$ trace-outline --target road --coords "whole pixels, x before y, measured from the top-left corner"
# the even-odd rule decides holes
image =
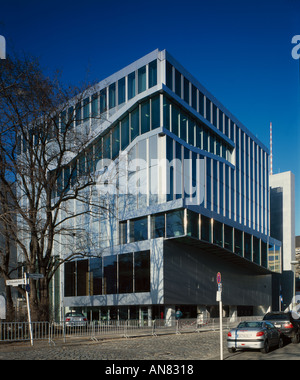
[[[225,360],[300,360],[300,344],[286,343],[283,348],[279,349],[275,348],[270,350],[269,354],[263,354],[259,352],[261,351],[255,350],[244,351],[239,351],[233,354],[225,354]]]

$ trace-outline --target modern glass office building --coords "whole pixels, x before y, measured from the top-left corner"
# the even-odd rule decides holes
[[[270,237],[268,149],[228,110],[166,51],[156,50],[102,81],[94,89],[93,93],[74,107],[76,127],[89,128],[92,137],[89,145],[72,164],[78,166],[75,175],[81,176],[89,168],[96,172],[97,183],[94,189],[99,197],[106,197],[111,210],[100,216],[79,217],[74,221],[94,237],[89,248],[90,256],[66,263],[61,269],[61,307],[82,310],[91,318],[149,319],[173,316],[178,306],[186,316],[195,317],[200,310],[213,314],[216,307],[216,273],[222,272],[224,314],[258,314],[266,311],[272,303],[272,273],[281,272],[281,242]],[[68,177],[70,170],[66,167],[61,182]],[[69,253],[64,249],[62,257]]]

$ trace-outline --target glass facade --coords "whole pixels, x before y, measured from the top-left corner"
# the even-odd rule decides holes
[[[66,263],[64,267],[65,297],[149,292],[151,288],[151,254],[149,248],[149,239],[181,239],[203,247],[212,245],[214,250],[221,250],[224,255],[231,255],[237,260],[243,259],[275,272],[281,272],[281,247],[269,242],[268,152],[234,117],[185,72],[174,66],[169,61],[152,60],[148,63],[143,63],[117,79],[73,107],[70,111],[74,116],[74,128],[96,116],[107,118],[124,106],[126,110],[104,130],[97,137],[84,152],[65,167],[58,180],[56,196],[61,192],[63,187],[70,188],[79,179],[95,171],[98,161],[103,158],[118,160],[120,152],[128,149],[128,161],[129,169],[125,176],[137,192],[118,197],[117,208],[118,220],[115,225],[115,237],[104,246],[111,249],[111,255]],[[64,111],[60,118],[61,130],[65,128],[68,112]],[[132,169],[130,162],[144,159],[145,165]],[[108,235],[104,223],[98,228],[103,236]],[[162,169],[157,162],[164,159],[168,162]],[[122,246],[121,253],[116,254],[117,246]],[[133,100],[137,95],[138,101]]]

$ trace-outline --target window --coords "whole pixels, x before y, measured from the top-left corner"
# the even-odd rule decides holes
[[[133,141],[139,134],[139,107],[138,107],[132,111],[131,116],[131,141]]]
[[[233,228],[229,226],[224,224],[224,248],[229,249],[227,250],[233,251]]]
[[[130,220],[130,241],[133,242],[145,240],[149,239],[148,238],[148,219],[147,217],[143,217],[138,219]]]
[[[172,91],[173,89],[173,69],[172,65],[168,62],[166,62],[166,83],[167,87],[169,87]]]
[[[146,90],[146,66],[144,66],[138,70],[138,93],[140,93]]]
[[[172,133],[173,133],[177,136],[179,136],[179,111],[176,106],[172,106]]]
[[[77,296],[85,296],[89,295],[88,280],[88,260],[80,260],[78,261],[77,262]]]
[[[184,235],[184,211],[182,210],[177,210],[179,211],[174,211],[166,213],[166,223],[167,237],[176,237]]]
[[[199,214],[189,210],[187,210],[187,235],[198,239],[199,237]]]
[[[163,97],[163,125],[166,129],[170,130],[170,104],[169,100],[165,97]]]
[[[149,89],[157,84],[157,60],[155,60],[149,63]]]
[[[210,123],[211,121],[211,102],[207,97],[206,99],[206,118]]]
[[[104,270],[103,289],[103,294],[116,294],[117,292],[117,255],[114,255],[110,256],[106,256],[103,258],[104,264]]]
[[[124,221],[119,223],[119,243],[122,244],[127,244],[127,221]]]
[[[150,251],[145,251],[141,252],[135,252],[134,255],[134,270],[135,286],[134,291],[138,293],[139,292],[150,292]]]
[[[211,241],[211,219],[202,215],[201,218],[201,240],[203,240],[209,242]]]
[[[123,78],[118,81],[118,103],[119,105],[125,102],[125,78]]]
[[[134,72],[128,75],[128,100],[132,99],[136,94],[135,83],[136,83],[135,76],[135,72]]]
[[[184,79],[184,101],[188,103],[189,105],[189,82],[185,77]]]
[[[66,297],[70,297],[75,296],[75,277],[76,271],[75,273],[76,267],[75,268],[76,263],[77,262],[73,261],[72,262],[68,262],[64,264],[64,296]]]
[[[100,91],[100,113],[102,113],[106,111],[107,109],[107,103],[106,88]]]
[[[252,259],[251,250],[251,235],[244,233],[244,255],[246,259],[250,260]]]
[[[132,293],[133,291],[133,253],[125,253],[127,254],[123,254],[119,255],[119,289],[118,293]]]
[[[141,108],[141,134],[145,133],[149,131],[150,131],[150,103],[148,99],[147,101],[142,103]]]
[[[160,127],[160,97],[158,96],[156,96],[151,99],[151,118],[152,130],[156,128]]]
[[[124,150],[129,144],[129,116],[127,115],[121,122],[121,150]]]
[[[253,262],[259,265],[260,265],[260,240],[257,238],[253,236]]]
[[[112,159],[116,158],[119,154],[120,146],[120,129],[119,124],[113,128],[112,135]]]
[[[235,253],[241,256],[243,256],[243,232],[239,230],[235,229],[234,233],[235,249]]]
[[[180,98],[181,96],[181,74],[176,68],[175,70],[175,90],[176,96],[177,94]]]
[[[222,247],[223,245],[223,227],[222,223],[219,222],[215,220],[213,222],[213,243]]]
[[[102,295],[102,276],[103,278],[102,271],[102,258],[93,258],[91,259],[90,260],[90,287],[91,285],[90,291],[90,295]]]
[[[92,95],[91,110],[91,117],[94,118],[98,116],[98,96],[99,95],[96,94]]]
[[[115,107],[116,105],[116,84],[114,83],[109,86],[109,109],[111,109]]]
[[[79,103],[77,103],[75,107],[75,124],[76,126],[80,125],[80,124],[82,121],[82,114],[81,116],[82,111],[81,104]]]
[[[159,214],[151,216],[151,238],[156,238],[165,237],[165,214]]]
[[[199,90],[199,112],[203,117],[204,115],[204,96]]]
[[[83,120],[84,122],[88,120],[89,116],[89,105],[90,103],[89,98],[85,98],[87,99],[84,99],[83,104]]]

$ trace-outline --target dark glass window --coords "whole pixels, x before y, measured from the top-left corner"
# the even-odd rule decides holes
[[[187,210],[187,235],[198,239],[199,237],[199,214],[196,213],[190,210]]]
[[[223,236],[222,223],[219,222],[215,220],[213,222],[213,243],[218,245],[222,247],[223,245]]]
[[[80,125],[80,124],[82,121],[82,108],[80,103],[77,103],[75,107],[75,124],[76,126]]]
[[[76,268],[75,266],[76,262],[74,260],[73,262],[69,262],[64,264],[64,296],[66,297],[70,297],[75,296],[75,272]]]
[[[179,136],[179,111],[177,107],[173,106],[172,107],[172,132],[177,136]]]
[[[187,115],[186,115],[183,113],[181,113],[180,116],[180,138],[185,141],[187,141]]]
[[[172,91],[173,89],[173,69],[172,65],[168,62],[166,62],[166,83],[167,87],[169,87]]]
[[[206,99],[206,118],[210,123],[211,119],[211,102],[207,97]]]
[[[233,251],[233,228],[229,226],[224,224],[224,247],[229,250],[232,251]]]
[[[146,66],[144,66],[138,70],[138,93],[140,93],[146,90]]]
[[[117,292],[117,255],[114,255],[110,256],[106,256],[103,258],[104,262],[104,270],[103,289],[103,294],[116,294]]]
[[[152,216],[151,217],[151,236],[152,238],[156,238],[165,237],[165,214],[157,214]]]
[[[109,86],[109,108],[111,109],[115,107],[116,105],[116,84],[114,83]]]
[[[135,76],[135,72],[134,72],[128,75],[128,100],[132,99],[136,94],[135,83],[136,83]]]
[[[125,102],[125,77],[123,78],[118,81],[118,104],[121,104]]]
[[[188,142],[189,144],[194,146],[195,140],[195,122],[193,120],[189,119],[188,120]]]
[[[207,217],[202,215],[201,218],[201,240],[208,241],[206,242],[211,242],[211,219]]]
[[[102,293],[102,276],[103,278],[102,271],[102,258],[93,258],[91,259],[90,260],[90,285],[91,283],[90,295],[101,295]]]
[[[257,238],[253,236],[253,260],[256,264],[260,265],[260,240]]]
[[[148,239],[148,218],[146,217],[141,217],[143,218],[133,219],[135,220],[130,220],[130,241],[132,242],[146,240]]]
[[[175,92],[180,98],[181,96],[181,74],[176,68],[175,70]]]
[[[151,118],[152,130],[156,128],[160,127],[160,97],[158,96],[156,96],[151,99]]]
[[[113,128],[112,135],[112,159],[116,158],[119,154],[120,146],[120,129],[119,124]]]
[[[77,296],[85,296],[89,295],[88,282],[88,260],[80,260],[78,261],[77,262]]]
[[[261,242],[261,265],[266,268],[268,267],[268,260],[267,243],[262,241]]]
[[[235,253],[241,256],[243,256],[243,235],[242,231],[235,229],[234,233],[235,247]]]
[[[99,109],[98,106],[98,94],[94,94],[93,96],[92,94],[91,110],[91,117],[94,118],[98,116]]]
[[[251,235],[244,233],[244,257],[249,260],[251,260]]]
[[[111,157],[111,144],[110,133],[107,133],[103,138],[103,158],[107,158],[110,159]]]
[[[133,141],[139,134],[139,107],[136,108],[136,109],[132,111],[131,116],[131,141]]]
[[[211,181],[212,176],[211,169],[211,159],[207,158],[206,161],[206,181],[206,189],[207,207],[210,211],[211,209],[211,204],[212,206],[211,200],[212,196]]]
[[[193,84],[192,87],[192,106],[196,111],[197,109],[197,90],[195,86]]]
[[[214,103],[213,105],[213,124],[216,128],[217,126],[217,112],[218,110],[216,105]]]
[[[163,99],[163,125],[166,129],[170,130],[170,104],[169,100],[165,97]]]
[[[119,255],[119,293],[132,293],[133,291],[133,253],[125,253],[127,254],[123,254]]]
[[[167,237],[175,237],[184,235],[184,214],[183,210],[176,210],[178,211],[174,211],[166,213],[166,225]]]
[[[135,283],[135,287],[134,291],[137,292],[150,292],[150,251],[145,251],[141,252],[135,252],[134,255],[134,271]]]
[[[184,79],[184,101],[188,103],[189,103],[189,82],[185,77]]]
[[[106,111],[107,109],[107,103],[106,88],[100,91],[100,113],[102,113]]]
[[[89,106],[90,102],[89,98],[85,98],[87,99],[84,99],[83,104],[83,121],[87,121],[90,115],[89,114]]]
[[[199,112],[203,117],[204,115],[204,96],[199,90]]]
[[[129,116],[127,115],[121,122],[121,150],[124,150],[129,144]]]
[[[157,60],[155,60],[149,63],[149,89],[157,84]]]
[[[142,103],[141,106],[141,134],[145,133],[149,131],[150,131],[150,104],[149,100],[147,101]]]

